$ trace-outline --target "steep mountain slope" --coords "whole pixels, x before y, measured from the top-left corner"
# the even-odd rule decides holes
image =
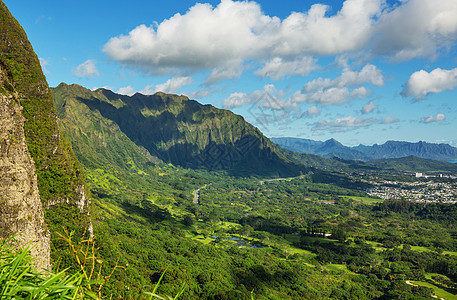
[[[67,103],[77,103],[82,104],[93,111],[97,111],[100,116],[116,125],[135,144],[144,148],[152,155],[163,161],[189,168],[203,168],[217,170],[226,170],[232,175],[250,175],[287,176],[298,174],[304,167],[295,164],[279,152],[274,144],[263,135],[259,130],[248,123],[241,117],[229,111],[218,109],[210,105],[202,105],[184,96],[170,95],[158,92],[154,95],[148,96],[137,93],[131,97],[117,94],[105,89],[91,91],[76,85],[61,84],[53,91],[59,114],[72,113],[66,107]]]
[[[0,95],[0,217],[0,237],[6,238],[16,234],[19,245],[24,245],[31,241],[35,244],[31,253],[33,257],[37,258],[36,265],[47,270],[50,266],[50,235],[44,223],[44,218],[42,206],[37,186],[37,181],[34,162],[30,155],[25,141],[24,128],[24,119],[21,113],[21,108],[14,95],[3,91],[4,94]],[[8,84],[0,66],[0,83],[4,86]]]
[[[23,154],[22,158],[15,160],[24,162],[26,172],[21,175],[29,181],[19,182],[24,185],[21,189],[37,196],[35,191],[37,186],[44,209],[45,218],[51,231],[60,230],[63,223],[72,230],[89,226],[89,203],[86,195],[82,170],[69,145],[61,138],[57,123],[57,118],[51,94],[37,57],[23,29],[10,13],[4,3],[0,1],[0,62],[2,106],[5,119],[2,123],[2,137],[6,137],[3,141],[5,148],[2,158],[2,162],[13,161],[9,155],[14,155],[13,147],[22,145],[22,131],[28,149],[15,149]],[[19,215],[25,215],[29,221],[40,214],[37,204],[31,204],[27,207],[30,211],[36,209],[36,213],[30,214],[18,211]],[[33,162],[27,164],[27,150],[30,154],[36,167],[37,184],[34,181]],[[1,219],[2,223],[8,225],[8,219]],[[13,123],[9,125],[7,117]],[[5,130],[10,135],[5,136]],[[21,209],[26,208],[21,204]]]
[[[421,158],[445,161],[450,161],[457,160],[457,148],[451,146],[447,144],[438,144],[423,142],[414,143],[398,141],[388,141],[381,145],[366,146],[362,145],[354,147],[349,147],[345,146],[333,139],[323,142],[306,139],[283,137],[285,138],[271,138],[272,141],[282,147],[292,151],[303,153],[314,154],[329,158],[334,156],[344,159],[361,160],[365,161],[388,158],[397,158],[411,156],[415,156]]]

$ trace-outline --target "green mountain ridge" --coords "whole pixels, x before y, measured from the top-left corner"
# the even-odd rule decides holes
[[[68,113],[65,107],[68,101],[74,101],[84,105],[92,111],[98,111],[102,117],[115,123],[124,134],[137,145],[145,149],[153,156],[162,161],[187,168],[203,168],[213,170],[225,170],[231,175],[295,176],[306,170],[304,167],[292,161],[282,154],[275,145],[256,128],[245,121],[242,117],[227,110],[218,109],[210,105],[203,105],[184,96],[172,95],[161,93],[147,96],[138,93],[132,96],[119,95],[105,89],[100,89],[92,91],[76,85],[67,85],[63,83],[56,87],[53,91],[59,114]]]

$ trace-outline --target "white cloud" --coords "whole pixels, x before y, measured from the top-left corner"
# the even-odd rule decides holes
[[[223,0],[216,6],[198,3],[191,7],[183,14],[178,13],[163,21],[149,26],[143,24],[136,27],[127,34],[111,38],[102,49],[111,59],[128,66],[141,69],[149,74],[188,74],[200,70],[212,70],[204,84],[208,85],[239,76],[246,70],[245,63],[253,60],[265,64],[254,72],[259,76],[278,80],[288,75],[305,75],[315,68],[315,59],[311,56],[324,56],[351,53],[363,53],[389,57],[395,60],[406,60],[418,57],[434,57],[439,50],[449,48],[457,41],[457,0],[399,0],[395,6],[390,6],[383,0],[346,0],[339,11],[333,12],[329,6],[320,4],[313,4],[308,11],[293,12],[284,19],[264,14],[258,2]],[[359,74],[358,78],[349,72],[340,79],[355,82],[364,78],[364,74]],[[375,85],[383,85],[375,73],[375,78],[367,80]]]
[[[173,77],[175,78],[168,79],[165,83],[154,85],[155,84],[149,85],[148,85],[142,90],[139,92],[145,95],[150,95],[155,94],[155,93],[160,91],[166,93],[175,93],[182,87],[186,85],[188,85],[192,83],[192,78],[190,77]]]
[[[444,121],[446,118],[446,116],[444,114],[440,113],[436,115],[429,115],[431,116],[421,118],[421,123],[431,123],[436,122],[440,123]]]
[[[274,47],[274,53],[287,56],[308,53],[306,54],[325,55],[338,54],[343,52],[357,50],[364,46],[370,39],[375,18],[381,11],[382,1],[376,0],[348,0],[343,3],[342,9],[333,16],[327,16],[328,6],[319,4],[312,5],[310,9],[307,13],[293,13],[283,21],[279,27],[279,35],[277,41],[277,46]]]
[[[445,70],[438,68],[429,73],[423,70],[418,71],[412,74],[406,84],[401,94],[405,97],[413,97],[417,100],[424,99],[428,94],[433,93],[437,93],[442,92],[448,90],[453,90],[457,85],[457,68],[450,70]]]
[[[212,93],[213,92],[203,89],[202,90],[191,92],[188,95],[189,98],[192,99],[198,99],[206,97]]]
[[[399,121],[399,119],[391,116],[389,116],[383,119],[369,118],[358,117],[348,116],[349,117],[339,118],[335,120],[320,120],[313,124],[312,131],[316,132],[323,131],[327,131],[332,133],[339,132],[344,132],[361,128],[365,128],[377,124],[390,124],[395,123]]]
[[[379,107],[375,104],[376,103],[370,102],[366,104],[362,107],[362,113],[364,114],[368,114],[378,108]]]
[[[309,103],[317,103],[323,105],[339,105],[344,104],[348,99],[362,98],[366,97],[370,92],[362,85],[367,84],[371,84],[377,86],[382,86],[384,82],[383,76],[380,70],[375,66],[367,63],[359,72],[350,70],[346,67],[340,76],[334,79],[324,78],[318,78],[306,83],[302,92],[302,95],[296,94],[294,98],[300,101],[300,102],[305,101]],[[354,88],[350,91],[349,87]]]
[[[215,84],[224,80],[230,79],[232,78],[241,76],[244,70],[242,63],[243,62],[237,61],[233,61],[235,62],[227,63],[223,66],[214,68],[210,74],[206,79],[204,83],[206,86]]]
[[[318,107],[316,106],[311,106],[299,117],[301,118],[306,116],[309,117],[316,116],[320,115],[320,111]]]
[[[256,108],[267,109],[289,111],[291,106],[296,106],[291,103],[290,99],[282,100],[286,93],[282,90],[277,90],[273,84],[268,84],[264,86],[263,90],[257,90],[250,93],[241,93],[239,92],[233,93],[227,98],[223,102],[223,107],[230,109],[233,108],[242,106],[251,103],[255,103]]]
[[[438,49],[452,45],[457,39],[457,1],[453,0],[410,0],[408,1],[401,1],[401,5],[380,17],[379,22],[374,33],[376,37],[375,42],[375,53],[382,55],[393,56],[394,60],[406,60],[418,57],[422,57],[435,56]]]
[[[117,92],[119,94],[131,96],[136,93],[136,91],[133,87],[129,85],[129,86],[124,87],[120,88]]]
[[[334,79],[324,78],[318,78],[307,83],[302,91],[296,91],[287,99],[283,99],[286,93],[281,90],[276,90],[273,84],[265,85],[263,90],[255,91],[249,94],[243,94],[243,101],[239,100],[240,93],[234,93],[234,97],[229,96],[224,102],[224,107],[231,108],[241,106],[256,101],[266,92],[274,96],[275,101],[265,101],[263,106],[278,109],[291,108],[296,109],[300,103],[305,102],[312,104],[329,105],[340,105],[345,103],[350,99],[364,98],[369,94],[369,90],[363,86],[357,86],[369,83],[376,85],[380,85],[385,84],[380,70],[373,65],[368,64],[362,68],[359,72],[347,69],[338,77]]]
[[[263,68],[255,71],[255,74],[261,77],[269,77],[274,80],[279,80],[289,75],[298,75],[302,76],[306,75],[310,72],[318,68],[316,63],[316,59],[308,56],[303,57],[288,61],[280,57],[276,57],[268,61],[264,64]]]
[[[223,103],[223,107],[230,109],[237,107],[239,107],[251,102],[253,97],[245,93],[239,92],[237,92],[235,93],[230,94],[228,98],[224,99]]]
[[[307,113],[309,115],[319,115],[320,113],[319,109],[315,106],[311,106],[313,107],[308,108]]]
[[[315,131],[319,131],[340,132],[344,132],[346,131],[364,127],[368,127],[374,124],[379,123],[379,120],[372,118],[362,118],[358,117],[348,116],[349,117],[340,118],[333,121],[329,120],[320,120],[313,125],[312,130]]]
[[[341,10],[332,16],[326,16],[329,6],[314,4],[308,12],[294,12],[282,21],[278,18],[265,15],[257,2],[223,0],[215,8],[208,4],[196,4],[183,15],[178,13],[156,25],[140,25],[125,35],[111,38],[105,45],[103,50],[112,59],[127,65],[143,69],[147,72],[158,74],[179,68],[194,70],[223,67],[227,61],[239,60],[244,61],[252,59],[264,60],[274,56],[281,59],[297,57],[303,59],[304,55],[322,55],[335,54],[359,49],[369,40],[374,18],[381,10],[381,0],[346,0]],[[293,66],[279,67],[277,61],[267,61],[264,72],[271,72],[275,77],[286,73]],[[307,72],[306,60],[301,62],[303,66],[291,70],[292,74]]]
[[[46,67],[50,65],[48,61],[45,59],[40,57],[39,59],[40,63],[42,69],[44,74],[49,74],[49,72]]]
[[[318,78],[311,81],[306,84],[304,89],[309,92],[314,90],[321,89],[325,89],[333,87],[353,87],[368,83],[376,86],[380,86],[384,85],[384,81],[383,76],[380,70],[375,66],[371,64],[367,64],[358,72],[345,68],[340,76],[332,80],[328,78]]]
[[[192,83],[192,78],[190,77],[176,77],[168,80],[165,83],[156,85],[156,89],[165,93],[175,93],[183,86],[188,85]]]
[[[96,67],[95,62],[95,61],[91,59],[87,60],[83,63],[77,66],[73,73],[74,73],[75,76],[80,77],[94,77],[99,76],[99,73]]]
[[[381,124],[390,124],[394,123],[399,122],[399,119],[395,117],[391,116],[388,116],[384,118],[381,122]]]
[[[320,89],[311,93],[307,95],[306,100],[309,103],[317,103],[323,105],[339,105],[344,104],[351,95],[351,94],[347,88],[331,87],[326,89]]]

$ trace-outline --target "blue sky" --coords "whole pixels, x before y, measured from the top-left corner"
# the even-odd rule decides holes
[[[61,82],[76,83],[91,89],[103,87],[128,95],[138,92],[149,94],[161,91],[186,95],[202,103],[232,110],[256,126],[269,137],[289,136],[323,140],[334,138],[347,145],[383,143],[388,140],[442,142],[457,146],[457,0],[422,0],[270,1],[207,1],[200,3],[193,1],[118,1],[4,0],[6,5],[24,28],[41,62],[50,86],[56,86]]]

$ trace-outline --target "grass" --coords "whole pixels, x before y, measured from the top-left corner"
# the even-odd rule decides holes
[[[411,246],[411,250],[413,251],[420,252],[433,252],[433,250],[427,247],[421,246]],[[443,251],[442,253],[443,255],[447,254],[450,255],[456,255],[457,257],[457,252],[453,251]],[[403,248],[403,245],[400,245],[399,248]]]
[[[376,251],[384,251],[388,248],[383,247],[381,243],[372,241],[366,241],[366,243],[370,245],[374,248],[375,248]]]
[[[364,204],[376,204],[384,201],[381,199],[379,199],[368,197],[349,196],[341,195],[338,197],[350,199],[355,201],[360,202]]]
[[[323,265],[322,267],[327,270],[335,271],[346,270],[347,268],[348,267],[344,264],[326,264],[328,265]]]
[[[434,295],[438,296],[438,298],[443,298],[447,300],[457,300],[457,295],[452,294],[432,284],[426,282],[418,281],[412,281],[412,283],[417,285],[426,287],[431,288],[434,290]]]
[[[33,266],[33,262],[28,249],[20,249],[16,251],[14,245],[14,239],[0,241],[0,299],[100,299],[93,293],[87,289],[88,285],[96,281],[87,282],[84,278],[82,274],[67,275],[64,271],[58,273],[44,272],[40,272]]]
[[[287,247],[286,245],[286,251],[288,251],[291,255],[296,254],[306,256],[317,256],[313,252],[306,250],[298,248],[297,248],[293,246],[288,245]]]

